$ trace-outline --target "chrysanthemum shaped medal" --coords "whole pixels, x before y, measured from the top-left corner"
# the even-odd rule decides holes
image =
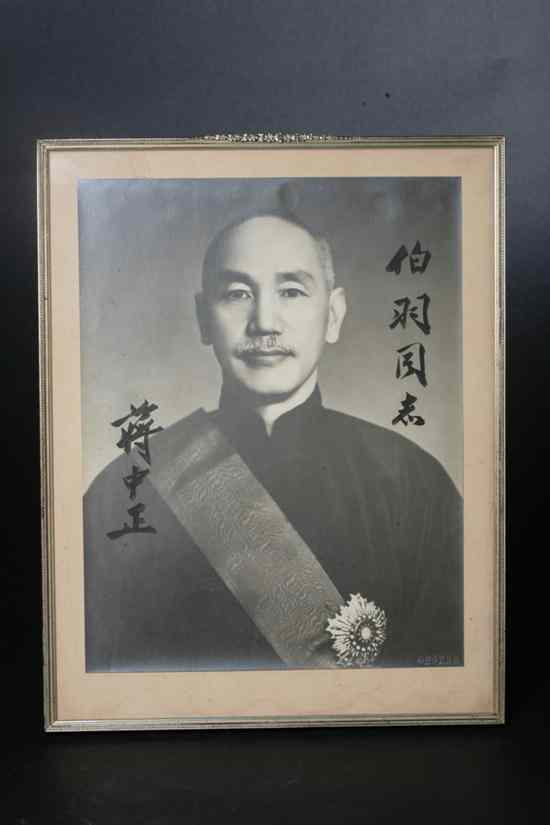
[[[351,595],[347,603],[341,607],[339,613],[333,618],[328,621],[326,629],[333,639],[333,647],[338,657],[338,664],[344,666],[363,666],[371,664],[377,657],[387,636],[387,618],[384,610],[357,593]]]

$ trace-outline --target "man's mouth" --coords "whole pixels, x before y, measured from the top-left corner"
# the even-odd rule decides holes
[[[267,350],[257,349],[248,350],[239,354],[239,358],[252,367],[261,367],[266,366],[271,367],[281,363],[292,355],[288,351],[280,349],[269,349]]]
[[[254,349],[246,350],[241,353],[239,357],[246,358],[263,357],[284,356],[288,356],[291,354],[288,350],[271,348],[272,349]]]

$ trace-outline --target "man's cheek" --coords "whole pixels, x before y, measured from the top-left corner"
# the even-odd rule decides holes
[[[328,321],[328,312],[321,312],[317,309],[302,305],[301,307],[297,307],[293,314],[292,324],[296,331],[301,329],[305,335],[309,337],[318,335],[325,329]]]
[[[220,340],[230,341],[238,339],[242,334],[242,330],[246,328],[247,320],[245,312],[234,311],[229,315],[225,315],[218,319],[214,326],[216,330],[216,334]]]

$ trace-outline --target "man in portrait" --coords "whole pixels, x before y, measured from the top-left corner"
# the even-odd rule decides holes
[[[412,441],[388,429],[324,406],[318,371],[326,347],[337,345],[346,317],[346,295],[335,272],[329,242],[283,207],[253,214],[228,224],[212,238],[205,255],[196,311],[201,340],[213,352],[221,371],[219,406],[214,412],[197,411],[160,431],[142,422],[149,409],[134,409],[132,423],[120,422],[129,450],[110,463],[93,482],[84,498],[86,665],[88,671],[122,671],[297,668],[352,666],[415,667],[438,656],[445,664],[463,664],[462,501],[443,465]]]

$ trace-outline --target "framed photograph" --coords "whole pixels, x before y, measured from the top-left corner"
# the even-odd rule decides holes
[[[173,140],[45,140],[38,143],[40,327],[45,701],[45,726],[48,731],[504,722],[503,470],[504,140],[496,137],[358,139],[275,134],[244,134]]]

